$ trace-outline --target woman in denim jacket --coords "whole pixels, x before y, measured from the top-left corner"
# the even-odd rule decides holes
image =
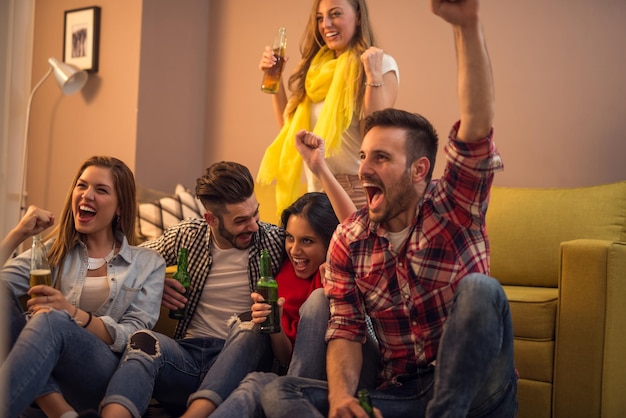
[[[48,417],[74,417],[77,410],[96,409],[104,394],[108,381],[116,369],[129,335],[140,329],[153,328],[159,316],[166,265],[161,256],[152,250],[136,247],[135,225],[137,213],[134,176],[129,168],[117,158],[94,156],[83,163],[72,183],[58,225],[46,243],[52,274],[52,286],[40,285],[29,288],[30,250],[9,261],[1,270],[0,279],[12,294],[10,352],[0,368],[0,378],[7,386],[7,395],[0,416],[18,417],[34,400]],[[24,315],[16,298],[26,294],[31,295],[27,302],[28,314]]]

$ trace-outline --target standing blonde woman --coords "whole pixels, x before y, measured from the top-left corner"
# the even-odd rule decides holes
[[[81,165],[69,191],[58,225],[46,243],[52,274],[52,286],[40,285],[29,288],[30,250],[9,261],[0,271],[0,280],[11,292],[11,349],[0,369],[0,379],[7,384],[6,402],[0,408],[0,416],[17,417],[34,401],[48,417],[73,417],[77,410],[96,409],[103,396],[109,379],[116,369],[129,335],[140,329],[153,327],[158,319],[166,266],[161,256],[152,250],[136,247],[135,225],[137,214],[134,175],[122,161],[111,157],[92,157]],[[24,317],[16,297],[31,294],[27,304],[29,315]]]
[[[281,130],[278,136],[265,152],[259,171],[257,180],[264,185],[276,180],[277,208],[279,212],[300,196],[299,187],[302,171],[301,159],[294,145],[295,134],[302,129],[311,131],[326,141],[326,160],[329,168],[358,208],[365,204],[365,194],[358,179],[359,151],[362,140],[362,120],[375,111],[394,106],[397,95],[399,78],[398,68],[394,59],[376,47],[365,0],[315,0],[300,46],[302,59],[287,83],[292,94],[288,101],[284,84],[281,79],[278,93],[272,96],[275,114]],[[259,67],[263,72],[277,63],[269,45],[264,51]],[[321,191],[321,187],[307,169],[308,191]]]

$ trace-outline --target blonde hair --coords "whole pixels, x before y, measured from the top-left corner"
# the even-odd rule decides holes
[[[75,228],[74,215],[72,208],[72,201],[73,191],[80,177],[87,167],[93,166],[109,168],[113,178],[114,188],[117,196],[120,215],[114,217],[111,224],[112,231],[120,230],[126,237],[130,245],[136,245],[138,240],[135,228],[137,217],[136,186],[133,173],[124,162],[114,157],[102,156],[93,156],[85,161],[79,168],[66,197],[59,223],[50,236],[57,236],[49,252],[49,259],[51,267],[58,266],[62,268],[63,262],[67,254],[79,240],[81,235]],[[57,275],[57,285],[61,276],[61,269]]]
[[[320,0],[314,0],[308,21],[300,43],[301,60],[294,72],[289,78],[288,83],[289,89],[292,93],[286,108],[285,114],[289,117],[293,115],[297,107],[306,97],[306,89],[305,84],[306,76],[312,60],[325,43],[323,36],[319,33],[317,21],[317,12]],[[357,58],[370,47],[374,45],[374,37],[369,18],[369,14],[365,0],[347,0],[354,9],[357,17],[357,27],[354,35],[345,53],[355,54]],[[358,86],[354,106],[355,114],[361,118],[361,110],[365,89],[365,73],[362,64],[358,70],[357,80]]]

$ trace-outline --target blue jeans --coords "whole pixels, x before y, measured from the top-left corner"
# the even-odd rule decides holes
[[[370,389],[373,406],[380,409],[385,418],[400,417],[514,417],[517,412],[517,381],[513,360],[513,336],[508,302],[500,284],[494,279],[478,274],[470,274],[459,283],[440,343],[436,366],[420,369],[415,375],[399,377],[401,385],[383,390]],[[276,379],[266,386],[261,396],[262,407],[267,417],[322,417],[328,415],[328,387],[324,381],[285,376]]]
[[[127,408],[133,417],[140,417],[146,412],[152,397],[156,398],[170,413],[180,415],[185,408],[187,397],[196,390],[206,373],[213,364],[224,345],[224,340],[213,338],[191,338],[176,340],[164,335],[147,330],[142,330],[134,333],[130,338],[121,362],[110,381],[101,405],[103,407],[109,403],[117,403]]]
[[[322,380],[326,380],[326,348],[325,335],[329,318],[329,307],[328,300],[324,294],[323,289],[316,289],[307,299],[300,309],[300,318],[293,355],[287,375],[297,377]],[[211,416],[217,418],[260,417],[264,417],[260,402],[261,394],[269,383],[278,378],[277,374],[253,372],[249,374],[221,405],[215,410]],[[368,345],[364,345],[364,363],[374,367],[364,367],[361,376],[362,385],[373,385],[375,377],[375,369],[377,350],[372,350],[371,340]]]
[[[37,398],[43,395],[55,392],[61,393],[72,407],[77,410],[96,408],[105,392],[107,383],[117,368],[120,356],[112,351],[109,346],[93,334],[79,326],[66,311],[52,310],[35,315],[26,322],[15,298],[13,298],[16,305],[11,307],[11,331],[16,338],[12,348],[0,369],[0,381],[6,382],[8,390],[6,401],[0,408],[0,416],[13,417],[18,416]],[[18,334],[19,326],[24,327]]]
[[[184,412],[189,401],[198,398],[207,398],[218,404],[235,388],[247,373],[256,369],[260,361],[269,350],[269,338],[258,331],[258,327],[245,326],[250,322],[233,321],[227,340],[207,337],[174,340],[164,335],[146,330],[139,331],[132,335],[122,361],[110,382],[101,406],[111,403],[118,403],[127,408],[134,417],[140,417],[146,412],[152,398],[156,398],[170,414],[178,416]]]
[[[260,398],[266,386],[271,382],[280,377],[276,374],[272,373],[254,372],[247,375],[239,385],[211,415],[211,418],[239,418],[243,417],[254,418],[260,418],[264,417],[263,411],[261,407]]]
[[[207,399],[219,406],[239,384],[246,375],[260,367],[269,370],[273,359],[269,335],[260,333],[260,327],[249,321],[244,322],[238,321],[232,325],[224,347],[202,381],[196,392],[190,395],[188,399],[188,404],[197,399]]]

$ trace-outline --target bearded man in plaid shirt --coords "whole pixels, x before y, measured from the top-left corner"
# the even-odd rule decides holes
[[[478,0],[431,1],[433,12],[452,25],[456,45],[461,119],[452,127],[445,150],[447,161],[444,173],[439,180],[431,180],[438,144],[437,133],[423,116],[394,109],[379,111],[367,118],[364,139],[360,150],[361,164],[359,175],[368,197],[367,205],[339,226],[329,247],[325,289],[330,305],[330,319],[327,332],[327,382],[288,376],[279,378],[267,387],[262,397],[262,405],[267,417],[368,417],[356,398],[363,361],[362,346],[367,340],[366,316],[371,318],[380,351],[377,384],[369,390],[377,417],[511,417],[517,414],[517,379],[513,359],[513,336],[508,302],[500,284],[489,276],[489,247],[484,223],[494,173],[502,169],[502,161],[493,141],[494,91],[491,68],[478,11]]]

